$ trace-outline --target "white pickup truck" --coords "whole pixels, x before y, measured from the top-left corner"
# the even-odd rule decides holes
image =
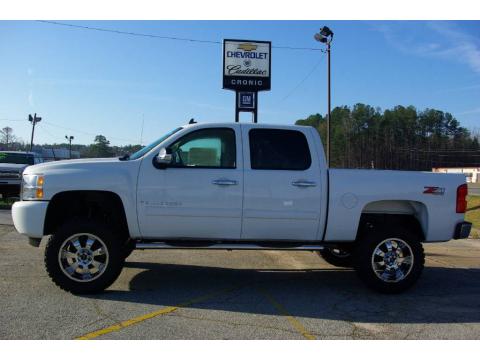
[[[216,124],[189,124],[176,129],[134,154],[120,158],[69,160],[30,166],[23,172],[22,199],[13,205],[12,213],[16,229],[30,238],[31,245],[38,246],[42,237],[49,235],[45,252],[46,270],[54,282],[63,289],[75,293],[85,293],[101,291],[111,285],[120,274],[126,257],[135,249],[150,249],[301,250],[316,251],[333,265],[355,268],[359,276],[371,287],[381,292],[394,293],[407,289],[418,279],[424,266],[423,242],[439,242],[468,237],[472,225],[464,221],[467,187],[463,175],[420,172],[328,169],[319,135],[312,127],[230,123]]]

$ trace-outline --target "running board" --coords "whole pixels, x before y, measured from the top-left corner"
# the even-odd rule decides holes
[[[324,246],[314,244],[310,245],[308,244],[296,245],[286,244],[282,246],[281,244],[276,245],[270,244],[263,245],[247,243],[219,243],[200,245],[193,245],[166,243],[161,242],[151,243],[144,243],[140,242],[136,244],[136,249],[146,250],[153,249],[178,249],[201,250],[279,250],[312,251],[316,251],[324,249]]]

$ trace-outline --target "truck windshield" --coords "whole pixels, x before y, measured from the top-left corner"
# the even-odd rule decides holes
[[[19,153],[14,153],[0,152],[0,163],[22,164],[34,165],[34,159],[33,155],[29,154]]]
[[[128,157],[129,160],[133,160],[137,159],[141,157],[154,148],[159,144],[164,141],[175,133],[182,129],[182,126],[171,131],[155,141],[136,152]]]

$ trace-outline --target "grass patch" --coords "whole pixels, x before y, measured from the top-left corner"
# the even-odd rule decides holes
[[[473,237],[480,237],[480,196],[468,196],[467,199],[467,204],[466,221],[472,222],[473,225],[472,234]]]
[[[18,201],[18,199],[12,198],[5,198],[7,199],[0,198],[0,208],[7,208],[12,206],[15,201]]]

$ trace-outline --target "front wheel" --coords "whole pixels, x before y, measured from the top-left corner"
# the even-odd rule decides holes
[[[124,261],[124,252],[122,244],[107,226],[99,222],[88,220],[75,220],[62,225],[50,238],[45,249],[45,264],[47,272],[55,284],[64,290],[79,294],[100,292],[112,284],[118,277],[123,267]]]
[[[423,270],[425,258],[423,248],[419,237],[414,233],[408,230],[399,227],[398,229],[382,230],[375,230],[371,231],[358,240],[354,257],[355,265],[355,269],[360,278],[370,287],[382,293],[399,293],[413,286],[420,276]]]
[[[136,248],[136,243],[134,240],[130,239],[124,244],[123,252],[124,258],[125,259],[127,259],[132,253]]]

